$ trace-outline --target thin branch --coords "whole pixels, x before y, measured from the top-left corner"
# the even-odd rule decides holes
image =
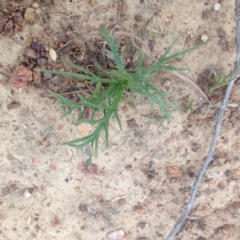
[[[172,240],[184,223],[187,218],[188,218],[194,202],[201,181],[203,176],[205,173],[208,166],[212,159],[219,134],[220,134],[221,125],[226,107],[231,93],[232,88],[234,84],[234,81],[231,81],[228,85],[224,98],[221,105],[217,120],[215,130],[209,150],[208,154],[204,163],[194,184],[193,184],[191,196],[189,202],[185,211],[179,219],[171,232],[167,237],[166,240]],[[240,38],[239,19],[238,4],[238,0],[236,0],[235,11],[236,28],[237,48],[237,59],[234,71],[231,77],[231,80],[236,78],[237,74],[240,64]]]

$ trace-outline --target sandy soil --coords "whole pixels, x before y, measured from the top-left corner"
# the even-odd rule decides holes
[[[207,104],[199,94],[185,83],[168,73],[159,73],[152,81],[161,90],[170,92],[170,98],[181,105],[188,94],[193,100],[193,114],[186,114],[181,108],[174,112],[171,122],[160,127],[157,121],[140,116],[151,112],[149,103],[140,101],[136,103],[139,113],[122,103],[119,113],[123,126],[123,132],[119,130],[116,119],[112,119],[110,129],[110,146],[107,150],[103,137],[100,143],[99,157],[92,160],[97,168],[97,174],[87,174],[83,166],[88,157],[88,152],[62,146],[63,142],[82,136],[91,130],[87,125],[76,125],[71,118],[60,120],[62,112],[56,112],[58,106],[45,90],[34,85],[19,89],[12,87],[9,78],[0,75],[0,134],[1,138],[0,153],[0,185],[2,190],[0,197],[0,239],[16,240],[41,239],[99,240],[107,239],[107,234],[118,229],[123,229],[129,239],[165,239],[184,210],[190,195],[191,187],[204,160],[209,148],[224,88],[211,96],[211,104]],[[125,18],[116,26],[121,30],[138,33],[149,18],[154,16],[142,37],[145,41],[154,40],[153,54],[160,57],[165,48],[178,36],[178,41],[174,48],[174,52],[193,46],[200,41],[201,36],[205,34],[211,39],[207,45],[173,62],[174,65],[192,68],[190,72],[184,73],[196,83],[198,77],[206,68],[215,67],[226,74],[234,69],[236,47],[235,43],[234,0],[222,0],[220,11],[213,11],[213,6],[216,1],[208,0],[193,1],[189,0],[143,0],[110,0],[72,1],[56,0],[55,3],[48,1],[39,1],[39,10],[32,24],[23,23],[23,30],[10,36],[0,34],[0,64],[5,65],[16,65],[21,62],[26,47],[36,38],[44,45],[56,49],[54,37],[63,30],[61,24],[62,19],[71,24],[75,35],[74,41],[81,46],[100,37],[94,30],[103,24],[110,25],[118,21],[124,12]],[[239,155],[240,151],[240,116],[238,107],[228,107],[214,158],[201,185],[191,215],[200,218],[196,221],[188,220],[177,238],[185,240],[224,239],[235,240],[240,239],[240,195],[239,191],[240,167]],[[22,7],[31,7],[33,1],[14,1]],[[47,11],[52,18],[44,24],[42,17]],[[135,118],[137,125],[131,129],[126,122]],[[50,36],[43,32],[46,26],[51,26],[53,32]],[[223,38],[218,35],[221,28],[227,33]],[[229,102],[239,104],[239,98],[232,98]],[[0,1],[2,9],[6,1]],[[239,88],[236,82],[235,90]]]

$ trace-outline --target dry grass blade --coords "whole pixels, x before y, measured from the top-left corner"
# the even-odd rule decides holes
[[[132,33],[128,32],[121,31],[117,31],[116,33],[115,31],[115,36],[125,36],[134,38],[142,44],[144,53],[156,63],[158,61],[153,55],[147,44],[139,37]],[[170,73],[174,75],[180,79],[187,83],[197,91],[200,95],[206,99],[209,104],[210,102],[208,98],[204,92],[190,79],[182,74],[176,71],[171,71]]]

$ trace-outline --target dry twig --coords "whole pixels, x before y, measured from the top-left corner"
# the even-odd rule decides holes
[[[234,81],[231,81],[228,85],[218,116],[215,128],[215,130],[209,150],[208,154],[204,163],[194,184],[193,184],[191,196],[189,202],[185,211],[179,219],[171,232],[167,237],[166,240],[172,240],[177,233],[181,228],[187,218],[189,218],[189,215],[196,197],[197,192],[201,181],[203,176],[205,173],[208,166],[212,159],[213,153],[214,155],[215,148],[220,131],[223,117],[231,92],[232,88],[234,84]],[[238,0],[236,0],[235,9],[236,28],[237,48],[237,59],[234,71],[231,77],[231,80],[234,80],[236,78],[237,74],[240,64],[240,36],[239,19],[238,4]]]

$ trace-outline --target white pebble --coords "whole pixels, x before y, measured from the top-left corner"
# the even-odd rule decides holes
[[[57,54],[55,50],[51,48],[49,50],[49,55],[51,59],[51,60],[56,61],[57,57]]]
[[[205,42],[209,39],[207,35],[205,34],[204,33],[201,37],[201,39],[204,43]]]
[[[217,3],[215,3],[213,8],[214,8],[215,11],[219,11],[221,7],[221,4]]]
[[[32,218],[30,214],[27,220],[27,223],[30,224],[32,223]]]
[[[30,193],[29,189],[26,189],[24,193],[24,195],[26,198],[30,198],[32,194]]]

